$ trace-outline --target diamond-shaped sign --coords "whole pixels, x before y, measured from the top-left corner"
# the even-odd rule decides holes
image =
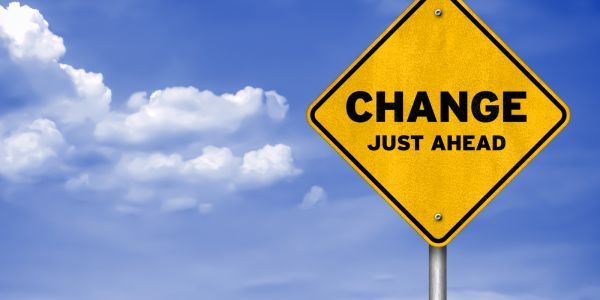
[[[566,105],[461,1],[455,0],[422,0],[414,2],[308,109],[308,121],[384,199],[432,246],[445,246],[531,161],[568,122],[570,114]]]

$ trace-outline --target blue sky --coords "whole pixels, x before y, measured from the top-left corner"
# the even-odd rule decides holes
[[[0,139],[0,299],[14,300],[229,299],[427,299],[428,244],[309,126],[304,115],[311,102],[411,3],[401,0],[300,1],[296,0],[154,1],[119,0],[95,1],[58,0],[15,3],[0,0]],[[599,243],[600,137],[597,123],[600,31],[600,4],[596,1],[464,0],[571,109],[571,123],[448,246],[448,287],[450,299],[524,300],[553,299],[600,299]]]

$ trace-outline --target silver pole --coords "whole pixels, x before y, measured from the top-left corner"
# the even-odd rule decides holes
[[[429,300],[447,300],[447,295],[447,250],[446,246],[442,247],[434,247],[429,244]]]

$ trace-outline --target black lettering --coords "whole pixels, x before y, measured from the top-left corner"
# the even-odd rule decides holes
[[[442,139],[440,135],[437,135],[435,138],[433,146],[431,150],[433,151],[438,149],[438,148],[445,151],[446,150]]]
[[[472,135],[466,135],[464,136],[463,137],[463,150],[468,151],[476,150],[475,149],[475,147],[471,146],[472,140],[476,137]]]
[[[395,135],[392,135],[391,138],[391,144],[389,147],[387,144],[387,136],[385,135],[383,135],[383,148],[386,150],[391,151],[389,150],[394,150],[395,148],[396,143],[396,139]]]
[[[395,92],[394,103],[389,103],[385,102],[385,92],[377,92],[377,122],[385,122],[385,114],[386,110],[394,110],[394,122],[402,122],[403,118],[403,92]]]
[[[455,141],[452,140],[452,136],[450,134],[448,137],[448,150],[452,150],[452,146],[455,145],[456,145],[457,150],[461,150],[461,136],[459,135],[457,135],[457,140]]]
[[[493,150],[502,150],[504,149],[506,145],[506,141],[504,137],[495,135],[494,137],[493,135]],[[498,145],[497,141],[501,143]]]
[[[441,122],[449,122],[449,107],[460,122],[467,122],[468,115],[467,92],[459,92],[459,103],[458,105],[449,92],[441,92]]]
[[[489,143],[486,136],[484,135],[481,137],[476,150],[479,151],[483,148],[485,148],[487,150],[491,150]]]
[[[360,98],[366,103],[372,101],[372,97],[367,92],[361,91],[357,91],[350,95],[347,102],[346,107],[347,113],[351,120],[361,123],[367,121],[371,118],[372,114],[366,111],[360,116],[356,111],[356,103]]]
[[[398,139],[399,146],[398,149],[399,150],[405,151],[410,149],[410,144],[408,141],[408,140],[410,137],[406,135],[400,135]]]
[[[415,150],[420,150],[420,148],[419,141],[425,137],[421,135],[414,135],[410,137],[412,138],[411,139],[415,140]]]
[[[512,112],[514,110],[520,110],[522,104],[517,102],[512,102],[512,99],[526,99],[526,92],[503,92],[503,122],[527,122],[527,115],[513,115]]]
[[[376,139],[375,146],[369,145],[368,146],[369,149],[373,151],[375,151],[379,149],[380,147],[380,136],[378,135],[377,134]]]
[[[422,91],[417,93],[416,97],[410,112],[407,122],[416,122],[418,117],[426,117],[429,122],[437,122],[434,112],[428,97],[427,92]],[[421,104],[424,107],[421,111]]]
[[[487,105],[486,110],[490,114],[484,115],[481,111],[481,103],[483,99],[487,99],[491,102],[498,100],[497,96],[493,93],[488,91],[484,91],[479,93],[474,96],[472,103],[472,112],[474,116],[478,121],[483,122],[489,122],[493,121],[497,118],[499,113],[499,109],[498,105]]]

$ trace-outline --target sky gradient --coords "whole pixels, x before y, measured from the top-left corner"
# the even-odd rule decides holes
[[[293,0],[158,1],[110,0],[100,2],[61,0],[12,3],[0,0],[0,198],[0,300],[243,299],[344,299],[357,300],[428,299],[428,244],[307,124],[305,113],[309,105],[411,2],[399,0],[305,1]],[[554,299],[600,300],[598,193],[600,189],[600,136],[597,124],[600,32],[600,2],[589,0],[564,1],[464,0],[476,14],[570,107],[572,117],[568,126],[448,245],[448,299],[525,300]]]

